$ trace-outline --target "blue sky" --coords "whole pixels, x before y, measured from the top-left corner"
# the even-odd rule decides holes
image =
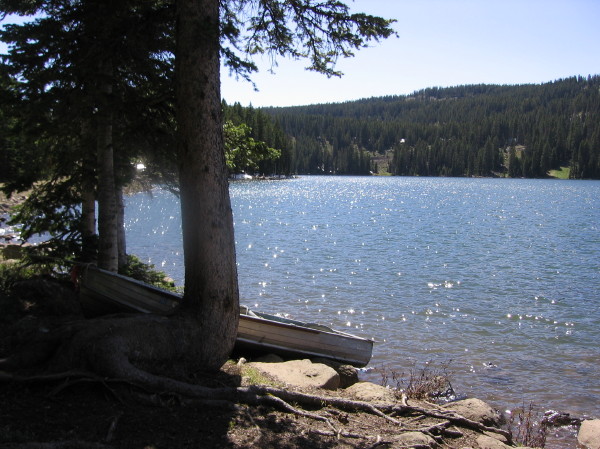
[[[600,74],[600,0],[356,0],[347,2],[352,9],[398,20],[394,27],[399,35],[359,51],[354,58],[342,60],[337,67],[346,74],[340,79],[331,79],[305,70],[306,61],[279,60],[274,75],[267,72],[271,64],[264,60],[260,72],[252,77],[260,92],[254,92],[249,83],[229,77],[225,69],[222,75],[222,94],[228,103],[239,102],[243,105],[264,106],[282,106],[345,101],[376,96],[408,94],[427,87],[485,83],[496,84],[540,83],[576,75]]]
[[[409,94],[419,89],[481,83],[498,84],[540,83],[576,75],[600,74],[600,0],[345,0],[352,10],[397,19],[394,27],[400,37],[393,37],[357,52],[355,57],[339,61],[338,67],[345,75],[341,78],[329,78],[305,70],[306,62],[280,59],[273,75],[269,71],[270,61],[257,59],[261,71],[252,77],[259,91],[255,92],[248,82],[230,77],[227,70],[222,71],[222,94],[228,103],[240,102],[243,106],[282,106],[337,102],[377,96]]]

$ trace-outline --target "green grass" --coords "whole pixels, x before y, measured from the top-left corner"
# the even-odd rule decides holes
[[[281,387],[281,384],[268,377],[254,367],[243,365],[241,373],[243,377],[247,377],[247,380],[250,385],[263,385],[277,387]]]
[[[561,167],[560,169],[556,170],[550,170],[548,174],[551,177],[559,179],[569,179],[570,171],[570,167]]]

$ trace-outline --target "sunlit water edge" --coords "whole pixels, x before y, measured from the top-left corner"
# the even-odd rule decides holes
[[[512,408],[530,401],[577,415],[599,416],[600,393],[598,335],[599,303],[599,183],[559,181],[426,179],[418,178],[306,178],[288,181],[234,183],[230,188],[234,212],[241,301],[260,310],[290,314],[301,319],[317,320],[377,340],[371,366],[404,371],[431,361],[438,364],[449,362],[455,390]],[[128,199],[127,226],[129,249],[166,272],[182,285],[183,269],[178,205],[167,192],[156,191],[152,198],[141,193]]]

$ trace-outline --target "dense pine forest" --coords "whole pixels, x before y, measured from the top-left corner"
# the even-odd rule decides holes
[[[329,174],[350,175],[387,174],[408,176],[492,176],[538,178],[547,177],[552,170],[560,170],[562,176],[574,179],[600,179],[600,75],[586,77],[573,77],[543,84],[510,86],[488,85],[467,85],[448,88],[428,88],[409,95],[372,98],[342,103],[276,108],[257,108],[223,104],[225,121],[244,130],[244,137],[267,145],[253,147],[247,159],[234,167],[265,175],[278,174]],[[14,143],[0,147],[0,180],[7,177],[14,165],[13,160],[24,150]],[[169,145],[163,145],[158,165],[168,172],[174,171],[167,162]],[[278,158],[266,153],[268,149],[278,149]],[[2,126],[6,127],[10,121],[2,120]]]
[[[546,177],[551,170],[567,170],[571,179],[600,179],[600,75],[586,77],[573,77],[543,84],[510,86],[488,85],[467,85],[448,88],[428,88],[406,96],[389,96],[342,103],[279,108],[245,109],[237,105],[225,107],[238,120],[248,117],[256,137],[282,150],[282,159],[272,168],[287,173],[310,174],[352,174],[387,173],[410,176],[499,176],[537,178]],[[265,113],[273,119],[274,124],[265,119]]]

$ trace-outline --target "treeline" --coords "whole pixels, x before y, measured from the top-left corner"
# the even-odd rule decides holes
[[[407,96],[393,96],[365,99],[346,103],[263,109],[287,135],[289,140],[281,146],[286,163],[281,166],[292,173],[363,174],[379,171],[378,161],[387,160],[389,172],[396,175],[442,176],[477,176],[546,177],[549,170],[570,167],[570,177],[576,179],[600,179],[600,75],[586,77],[573,77],[539,85],[500,86],[496,85],[468,85],[449,88],[428,88]]]
[[[245,137],[257,142],[265,143],[268,147],[278,151],[277,157],[261,157],[260,151],[252,151],[251,163],[238,163],[233,172],[252,171],[263,175],[282,174],[290,174],[290,139],[268,114],[259,109],[251,107],[243,107],[238,103],[230,105],[223,101],[223,113],[225,124],[230,123],[237,127],[245,127],[248,133]],[[233,148],[228,148],[226,132],[226,152],[233,152]]]

